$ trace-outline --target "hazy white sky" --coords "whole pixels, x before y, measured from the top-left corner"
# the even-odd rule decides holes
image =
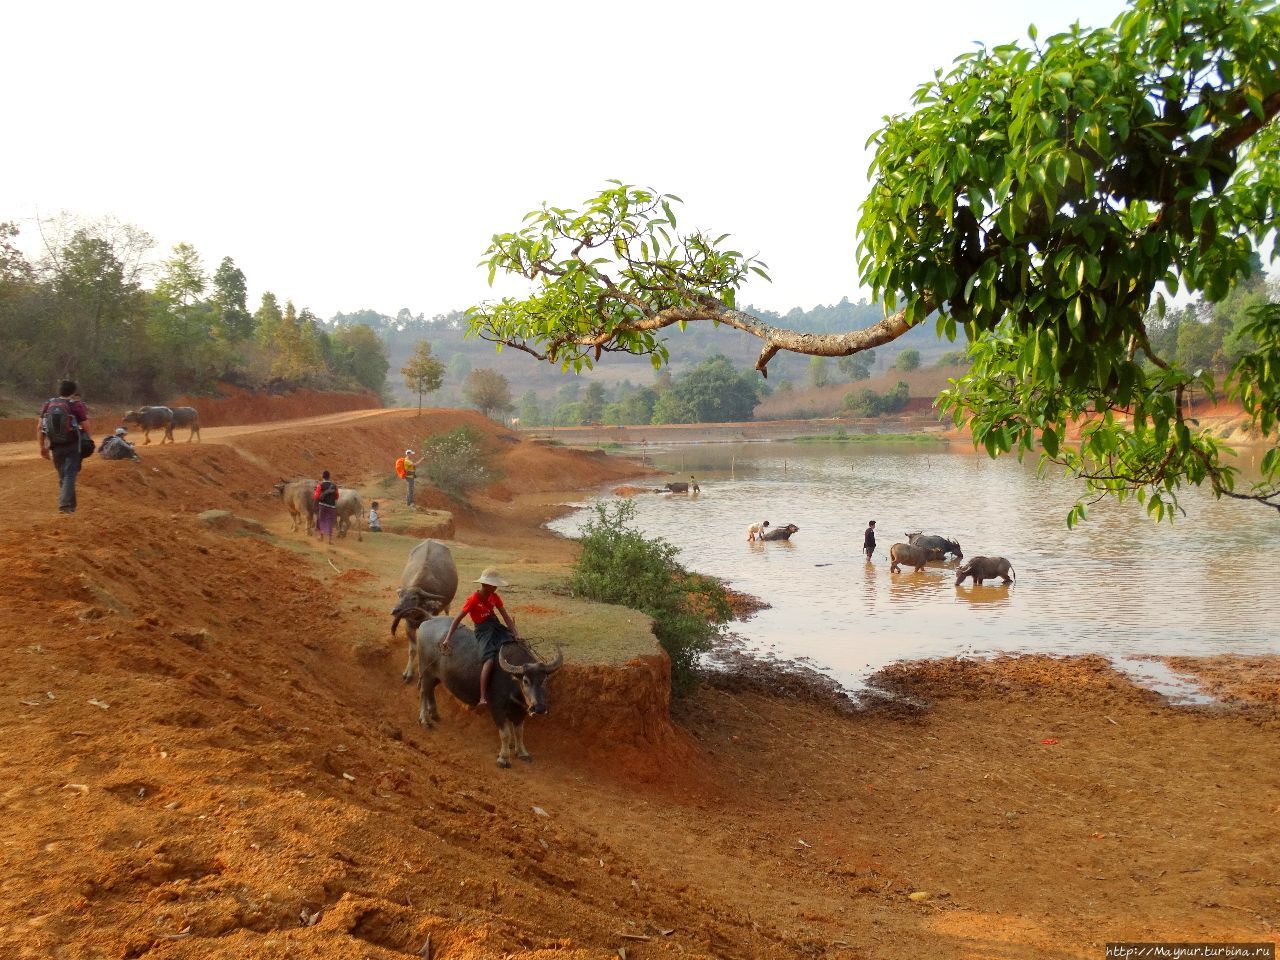
[[[1045,34],[1071,23],[1106,24],[1124,8],[1121,0],[875,3],[800,2],[596,2],[448,4],[228,2],[6,4],[0,23],[8,90],[0,166],[0,219],[20,222],[29,248],[35,248],[34,218],[66,210],[92,217],[110,213],[151,231],[164,251],[181,240],[197,246],[210,270],[231,254],[248,276],[252,305],[266,288],[324,316],[368,306],[391,314],[404,305],[430,316],[492,295],[476,263],[492,232],[514,228],[542,200],[574,206],[613,177],[681,195],[684,223],[733,234],[738,249],[762,254],[775,280],[750,286],[744,299],[779,311],[859,296],[854,250],[857,208],[866,190],[864,143],[885,114],[906,110],[911,91],[979,39],[992,43],[1023,37],[1031,21]]]

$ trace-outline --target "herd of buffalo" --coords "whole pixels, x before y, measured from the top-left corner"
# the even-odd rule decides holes
[[[420,700],[419,723],[428,728],[440,718],[435,699],[436,688],[442,684],[458,700],[474,707],[480,699],[481,646],[473,630],[462,625],[455,631],[447,654],[439,645],[451,625],[450,609],[458,592],[459,576],[451,551],[444,543],[428,538],[416,544],[403,570],[390,630],[394,637],[402,620],[406,626],[409,656],[401,678],[407,683],[417,680]],[[559,650],[551,661],[543,661],[522,642],[504,645],[489,690],[489,711],[499,732],[498,766],[510,768],[512,755],[525,762],[532,759],[523,742],[525,717],[547,712],[546,680],[564,664]],[[908,543],[895,543],[890,547],[891,572],[900,572],[903,564],[921,570],[929,561],[964,560],[960,544],[954,539],[917,532],[906,534]],[[314,478],[279,481],[274,489],[289,511],[294,532],[303,522],[309,536],[315,524]],[[191,425],[195,436],[199,432],[194,409],[189,419],[177,415],[190,408],[145,407],[125,417],[145,429],[163,429],[171,442],[173,426]],[[1014,570],[1005,558],[979,556],[965,561],[957,570],[957,586],[969,577],[977,584],[1000,577],[1006,585],[1013,582]],[[355,489],[340,490],[337,506],[338,536],[344,537],[353,522],[360,540],[365,506]],[[763,540],[788,540],[799,528],[791,523],[768,530]],[[658,492],[690,492],[690,485],[680,484],[684,489]]]

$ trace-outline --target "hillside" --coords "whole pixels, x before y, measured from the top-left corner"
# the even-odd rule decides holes
[[[1228,707],[1204,712],[1176,709],[1118,676],[1101,657],[898,664],[878,679],[886,694],[861,711],[757,660],[669,705],[665,665],[640,614],[620,608],[586,608],[554,586],[576,547],[541,528],[574,488],[617,484],[636,464],[529,441],[465,411],[361,410],[284,423],[209,428],[204,443],[145,449],[141,463],[87,463],[78,514],[56,515],[52,472],[28,442],[0,445],[0,481],[8,492],[10,519],[0,530],[0,879],[0,956],[19,958],[309,960],[603,960],[947,957],[1090,958],[1107,939],[1258,941],[1277,930],[1273,864],[1280,663],[1182,658],[1178,669],[1204,672]],[[441,696],[442,721],[429,731],[416,726],[417,693],[399,680],[405,641],[388,637],[388,613],[402,560],[417,536],[371,535],[323,546],[293,533],[270,485],[279,477],[330,468],[342,483],[384,499],[389,527],[413,528],[388,465],[397,449],[465,423],[482,432],[505,479],[463,505],[427,490],[421,504],[454,512],[454,549],[465,585],[488,563],[502,564],[510,607],[538,646],[565,645],[566,667],[552,680],[550,714],[530,720],[526,739],[536,761],[499,771],[493,723]]]

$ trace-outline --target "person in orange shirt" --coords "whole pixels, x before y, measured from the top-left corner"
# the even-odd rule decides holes
[[[481,647],[482,662],[479,705],[487,705],[488,683],[495,663],[503,644],[520,641],[514,619],[506,610],[497,588],[509,585],[492,566],[484,570],[475,582],[480,584],[480,588],[469,596],[454,619],[441,643],[441,649],[447,653],[453,635],[464,617],[469,614],[473,620],[476,638]],[[499,615],[505,623],[505,627],[499,620]]]

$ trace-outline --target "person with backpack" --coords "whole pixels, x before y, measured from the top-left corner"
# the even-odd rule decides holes
[[[407,482],[407,504],[411,509],[414,505],[414,486],[416,474],[416,466],[421,463],[425,456],[415,461],[410,459],[414,454],[413,449],[406,449],[404,455],[395,462],[396,475]]]
[[[41,409],[37,434],[42,458],[51,460],[60,477],[59,513],[74,513],[77,506],[75,483],[82,463],[82,443],[87,439],[90,445],[87,429],[88,416],[84,403],[78,399],[78,386],[73,380],[62,380],[59,386],[59,395],[48,400]]]
[[[322,478],[317,485],[313,494],[316,510],[316,521],[317,537],[322,538],[327,537],[330,544],[332,543],[333,530],[336,516],[336,506],[339,492],[337,484],[331,479],[329,470],[325,470],[322,474]]]
[[[99,449],[98,454],[102,460],[125,460],[140,461],[133,444],[125,439],[127,431],[123,426],[116,428],[113,435],[105,438]]]

